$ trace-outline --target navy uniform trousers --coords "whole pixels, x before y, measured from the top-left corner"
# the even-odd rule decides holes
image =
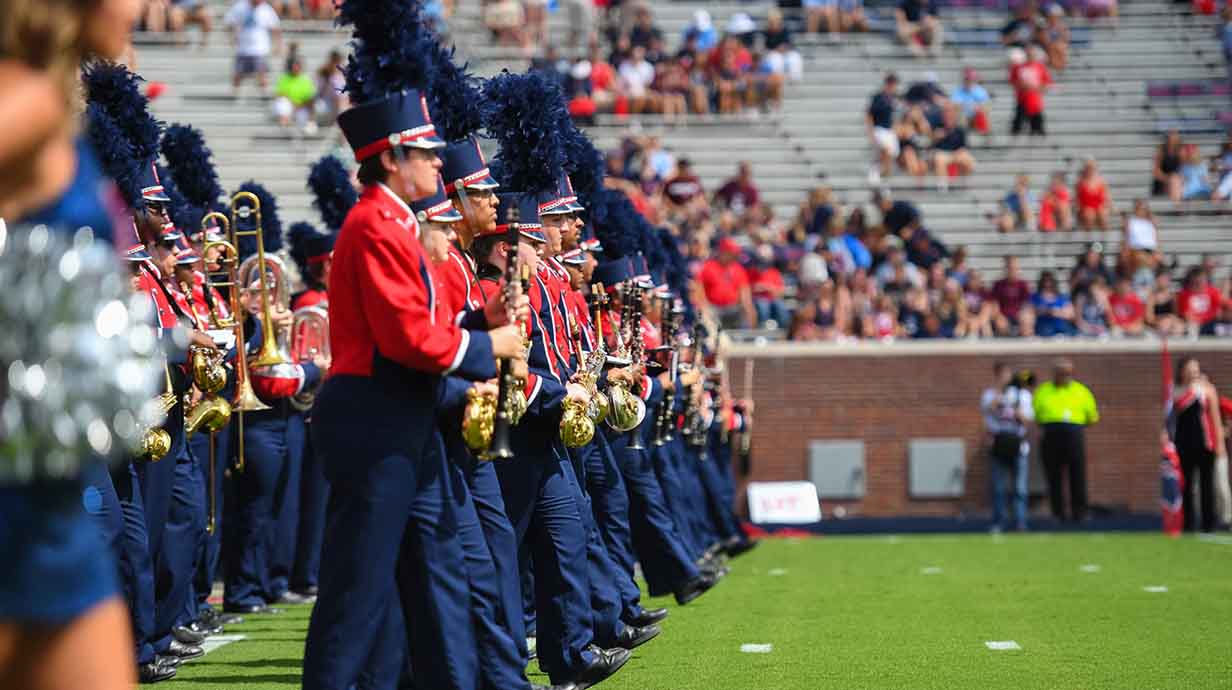
[[[274,509],[274,531],[270,554],[270,601],[277,600],[290,589],[291,576],[297,556],[298,534],[300,519],[300,502],[302,487],[302,473],[306,443],[306,413],[292,408],[288,402],[288,409],[285,441],[286,445],[285,459],[279,479]]]
[[[609,600],[614,596],[618,606],[618,619],[627,622],[639,617],[643,612],[640,602],[641,594],[633,578],[633,556],[629,549],[628,496],[618,469],[602,433],[597,433],[593,442],[575,451],[583,469],[580,478],[586,489],[581,495],[587,502],[586,519],[589,523],[590,539],[588,543],[588,553],[593,577],[610,595],[602,596],[591,604],[598,615],[607,608]],[[603,634],[602,625],[597,623],[596,638],[601,646],[611,646],[613,640]],[[620,625],[606,632],[620,634]]]
[[[317,398],[312,427],[314,449],[322,459],[330,489],[319,579],[319,597],[312,614],[304,654],[303,689],[308,690],[347,690],[362,679],[361,672],[398,628],[397,615],[408,633],[410,662],[419,686],[436,689],[475,688],[478,681],[478,663],[467,575],[449,483],[448,461],[430,409],[416,410],[422,402],[406,394],[434,386],[434,377],[394,382],[375,377],[336,376],[327,381]],[[383,661],[405,658],[401,655],[385,654]]]
[[[621,619],[623,608],[621,592],[615,580],[620,574],[618,567],[608,553],[597,527],[590,498],[582,488],[584,481],[584,468],[582,457],[593,446],[589,445],[567,451],[570,458],[566,468],[587,540],[586,549],[593,625],[592,629],[594,642],[602,647],[612,647],[625,626]]]
[[[184,431],[182,405],[177,405],[169,414],[164,428],[174,441],[167,456],[156,462],[140,462],[136,464],[144,510],[154,585],[153,639],[164,641],[155,647],[157,652],[163,652],[170,643],[170,632],[175,625],[182,624],[192,595],[192,582],[199,539],[204,529],[204,488],[197,480],[195,464]]]
[[[678,534],[690,556],[695,559],[701,556],[705,546],[694,528],[690,513],[694,508],[688,492],[690,478],[684,475],[688,468],[682,467],[674,452],[674,441],[657,446],[647,443],[647,450],[650,454],[655,472],[658,477]]]
[[[260,606],[276,599],[271,574],[279,511],[289,492],[286,484],[289,461],[288,429],[289,407],[285,401],[279,401],[274,409],[245,413],[244,430],[244,468],[232,472],[234,507],[229,511],[227,539],[231,541],[224,564],[225,578],[224,604],[229,607]]]
[[[590,587],[587,554],[588,535],[583,526],[570,462],[558,445],[558,416],[533,417],[529,414],[523,418],[513,439],[515,460],[499,463],[497,469],[506,510],[519,544],[528,548],[518,550],[523,574],[533,566],[537,636],[537,650],[540,666],[555,683],[566,682],[592,661],[585,649],[593,639],[593,616],[590,604]]]
[[[290,584],[292,589],[302,591],[317,587],[321,548],[324,533],[329,487],[320,457],[315,453],[311,438],[311,416],[304,421],[306,425],[299,498],[299,521],[294,563],[292,568]]]
[[[627,434],[609,434],[608,441],[617,460],[629,497],[629,513],[632,549],[641,564],[651,597],[670,594],[699,574],[676,531],[651,460],[644,451],[628,449]]]
[[[213,512],[214,530],[212,534],[207,531],[201,544],[197,560],[197,568],[193,583],[193,589],[198,617],[211,607],[208,600],[219,572],[223,540],[224,518],[228,506],[226,498],[228,484],[226,473],[230,465],[232,438],[235,428],[233,423],[215,434],[214,473],[213,473],[215,500]],[[197,462],[201,482],[207,492],[204,499],[208,525],[210,507],[208,494],[210,478],[208,466],[205,462]],[[207,450],[198,458],[204,458],[208,453],[208,435],[204,439]]]

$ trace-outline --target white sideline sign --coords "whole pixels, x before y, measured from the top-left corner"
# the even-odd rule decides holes
[[[808,524],[821,521],[821,510],[816,488],[812,482],[801,481],[797,482],[751,482],[747,490],[750,517],[753,523]]]

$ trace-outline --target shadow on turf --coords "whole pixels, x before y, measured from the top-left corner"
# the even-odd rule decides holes
[[[302,660],[294,658],[283,658],[237,661],[214,661],[207,658],[197,664],[201,666],[221,667],[260,668],[268,667],[281,668],[289,668],[298,669],[302,668]]]
[[[293,674],[256,674],[195,676],[190,680],[194,683],[220,685],[236,688],[243,688],[255,683],[267,683],[288,684],[297,688],[301,681],[301,673]]]

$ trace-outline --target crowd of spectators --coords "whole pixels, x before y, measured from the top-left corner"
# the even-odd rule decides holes
[[[869,173],[870,184],[877,185],[897,169],[915,177],[921,184],[929,173],[935,177],[938,188],[945,190],[952,178],[972,174],[977,164],[969,147],[968,128],[985,135],[989,132],[986,107],[990,97],[974,70],[968,69],[964,71],[962,85],[955,89],[953,98],[947,95],[936,73],[929,72],[923,81],[911,84],[900,94],[898,76],[892,72],[884,77],[881,90],[872,96],[865,117],[869,140],[876,154],[876,161]]]

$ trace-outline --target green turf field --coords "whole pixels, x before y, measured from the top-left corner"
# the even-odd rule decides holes
[[[639,649],[624,670],[601,686],[606,690],[811,690],[818,689],[1114,689],[1119,690],[1232,688],[1232,538],[1171,540],[1157,535],[1028,534],[1004,536],[843,537],[772,540],[732,564],[732,572],[716,589],[682,610],[674,607],[660,638]],[[227,631],[248,636],[181,668],[180,677],[165,686],[170,690],[292,690],[298,683],[308,607],[294,607],[282,615],[251,619]],[[985,642],[1016,642],[1018,650],[990,650]],[[742,645],[769,645],[769,652],[741,652]]]

